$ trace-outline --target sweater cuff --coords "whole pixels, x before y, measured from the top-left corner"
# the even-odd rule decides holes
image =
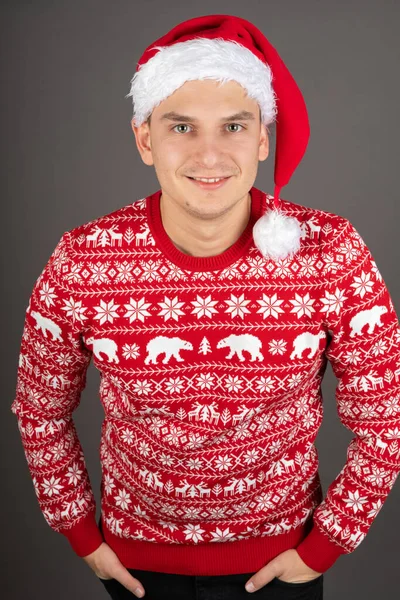
[[[327,535],[321,531],[314,522],[310,533],[300,542],[296,549],[300,557],[308,567],[322,574],[329,569],[341,555],[349,553],[335,542],[330,540]]]
[[[98,527],[96,520],[95,511],[91,511],[83,518],[79,520],[77,524],[70,529],[63,529],[59,530],[68,540],[76,554],[80,557],[85,557],[93,552],[105,541]]]

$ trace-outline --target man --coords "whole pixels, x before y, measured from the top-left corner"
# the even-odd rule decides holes
[[[161,190],[63,234],[30,297],[21,347],[16,398],[13,402],[39,502],[49,525],[66,536],[75,552],[85,560],[115,598],[131,592],[140,597],[147,588],[150,597],[174,596],[185,585],[208,586],[209,598],[231,589],[231,597],[242,597],[245,582],[253,584],[252,592],[268,585],[278,599],[298,591],[302,598],[322,598],[323,573],[343,554],[351,553],[361,543],[396,479],[400,468],[399,434],[400,327],[389,292],[364,241],[346,218],[281,199],[279,193],[303,156],[309,135],[307,114],[300,91],[274,49],[254,25],[237,17],[213,15],[183,22],[145,51],[131,87],[135,110],[132,127],[142,162],[155,168]],[[329,359],[339,380],[336,395],[339,417],[354,434],[345,465],[322,499],[315,439],[322,420],[321,382]],[[105,412],[100,451],[102,465],[101,518],[97,527],[94,496],[72,419],[86,381],[86,372],[91,358],[101,373],[100,395]],[[274,197],[254,187],[259,163],[269,156],[269,126],[278,116]]]

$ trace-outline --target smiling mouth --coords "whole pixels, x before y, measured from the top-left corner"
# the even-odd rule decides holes
[[[207,191],[214,191],[218,190],[224,186],[229,180],[232,176],[221,178],[216,181],[211,181],[207,182],[200,179],[196,179],[192,177],[187,176],[188,180],[189,178],[197,188]]]
[[[195,178],[197,177],[185,176],[188,178],[194,181],[204,183],[218,183],[225,180],[229,179],[231,176],[218,177],[210,178]]]

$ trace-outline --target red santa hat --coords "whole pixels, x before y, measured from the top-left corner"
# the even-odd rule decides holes
[[[265,258],[277,260],[292,256],[299,250],[302,231],[296,218],[285,214],[279,196],[281,188],[287,184],[305,152],[308,142],[310,131],[307,109],[302,94],[293,77],[275,49],[258,28],[245,19],[236,16],[216,14],[197,17],[180,23],[146,49],[138,62],[136,71],[131,81],[130,93],[126,97],[132,96],[134,108],[133,118],[135,126],[139,126],[148,119],[154,108],[186,82],[191,80],[214,79],[223,82],[234,80],[246,89],[248,96],[256,100],[260,108],[262,122],[267,125],[276,120],[276,136],[273,208],[265,212],[256,222],[253,228],[254,243]]]

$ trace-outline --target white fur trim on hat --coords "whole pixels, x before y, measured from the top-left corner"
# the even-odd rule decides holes
[[[133,118],[136,126],[140,126],[159,104],[187,81],[203,79],[214,79],[224,83],[230,80],[236,81],[246,89],[248,96],[257,101],[261,111],[261,120],[266,125],[275,120],[277,112],[276,103],[276,96],[272,86],[272,72],[269,66],[262,61],[250,50],[236,41],[228,41],[222,38],[197,38],[167,46],[155,46],[159,51],[137,70],[131,81],[131,88],[126,97],[132,96],[134,108]]]

